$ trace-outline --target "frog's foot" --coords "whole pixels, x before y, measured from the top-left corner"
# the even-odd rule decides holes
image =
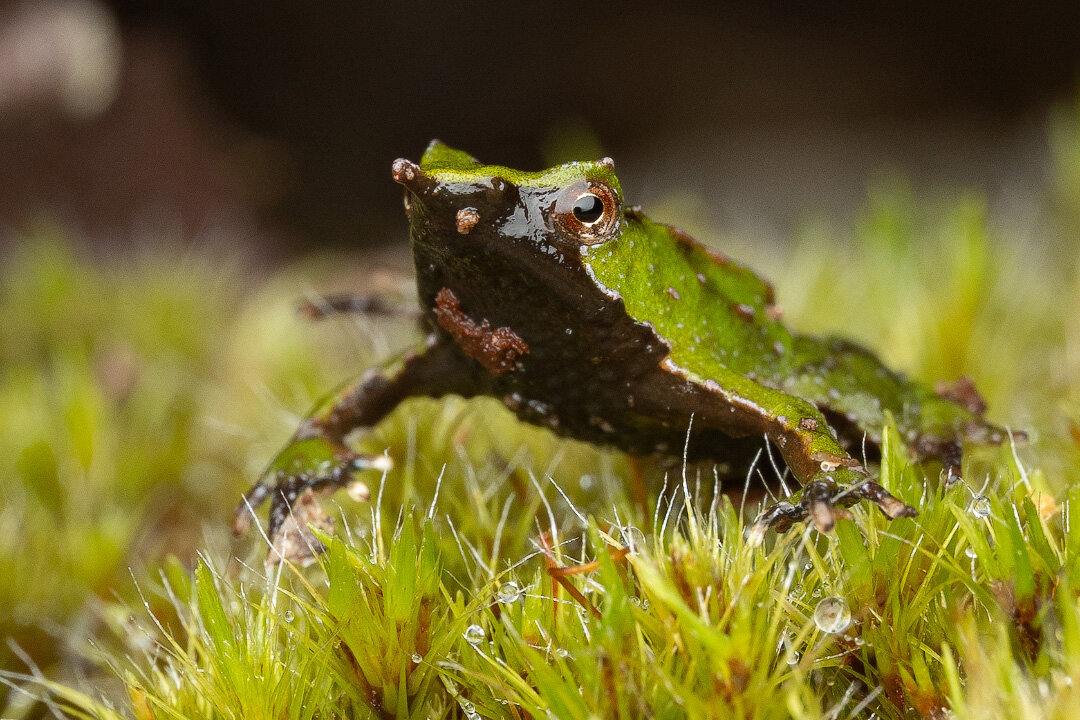
[[[333,528],[333,522],[323,511],[317,500],[317,495],[326,495],[343,486],[349,486],[350,495],[359,500],[366,500],[368,496],[367,486],[353,476],[356,471],[373,469],[386,472],[392,464],[387,456],[361,455],[335,445],[320,436],[293,441],[275,460],[260,481],[247,492],[234,514],[233,533],[242,536],[250,527],[257,507],[267,500],[271,501],[267,533],[271,549],[266,561],[271,564],[286,560],[306,564],[310,563],[322,547],[311,532],[309,526],[328,531]]]
[[[937,454],[942,464],[941,479],[943,485],[947,489],[962,479],[962,446],[959,440],[951,440],[940,443]]]
[[[768,507],[759,515],[751,527],[747,538],[750,545],[759,545],[763,540],[769,528],[776,528],[778,532],[784,532],[796,523],[809,518],[820,532],[829,532],[834,528],[836,520],[841,518],[850,519],[850,512],[845,508],[864,498],[873,502],[891,519],[916,516],[917,511],[892,495],[883,487],[858,470],[843,468],[836,473],[818,475],[803,488],[799,502],[795,504],[786,501],[782,501]],[[836,477],[841,474],[851,483],[841,488]]]
[[[275,565],[284,560],[296,563],[302,566],[310,565],[325,548],[323,544],[315,535],[313,529],[328,533],[333,531],[334,521],[323,510],[312,487],[305,487],[290,501],[283,502],[280,506],[275,502],[271,511],[270,550],[266,558],[266,565]],[[294,494],[291,489],[283,489],[279,490],[284,498]]]

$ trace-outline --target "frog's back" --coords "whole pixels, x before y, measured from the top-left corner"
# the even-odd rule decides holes
[[[582,260],[593,277],[608,292],[621,298],[630,317],[649,324],[671,347],[669,358],[675,369],[697,381],[713,380],[722,385],[733,374],[811,401],[854,434],[876,442],[889,413],[911,442],[924,437],[954,437],[982,430],[998,431],[982,421],[981,414],[939,395],[934,390],[888,369],[870,352],[848,341],[792,334],[780,320],[771,285],[750,270],[704,247],[677,229],[654,222],[637,213],[628,213],[625,229],[615,240],[586,250]]]
[[[684,372],[702,379],[717,379],[726,371],[767,381],[777,381],[790,371],[792,335],[779,321],[771,285],[745,267],[712,252],[675,228],[654,222],[637,213],[629,213],[623,233],[612,241],[584,250],[583,261],[593,278],[610,293],[619,295],[632,318],[650,324],[671,347],[670,360]]]

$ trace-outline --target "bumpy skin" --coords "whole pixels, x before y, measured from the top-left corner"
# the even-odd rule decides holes
[[[485,165],[435,140],[418,165],[398,159],[393,176],[405,189],[421,309],[430,334],[425,347],[337,392],[318,406],[237,511],[237,531],[243,531],[260,501],[272,497],[269,533],[274,549],[271,558],[307,559],[318,549],[305,525],[327,525],[312,495],[350,482],[353,470],[383,466],[379,458],[357,456],[344,442],[351,431],[375,425],[407,396],[488,395],[498,397],[522,419],[564,435],[641,454],[681,455],[688,430],[690,459],[742,460],[761,447],[764,436],[775,446],[803,488],[798,504],[781,503],[766,510],[753,528],[758,539],[771,524],[782,528],[809,517],[822,531],[831,529],[843,506],[867,497],[891,517],[912,516],[916,511],[882,489],[852,455],[864,442],[877,445],[887,412],[894,416],[916,459],[940,458],[950,476],[959,476],[962,443],[1000,443],[1004,432],[981,419],[985,407],[969,382],[936,392],[886,369],[871,353],[848,342],[795,335],[782,324],[771,286],[749,270],[707,250],[677,229],[648,220],[637,208],[624,207],[611,160],[567,164],[536,174]],[[340,301],[327,311],[351,309],[355,304]]]

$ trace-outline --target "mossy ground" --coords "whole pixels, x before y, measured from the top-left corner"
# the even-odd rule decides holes
[[[971,375],[990,402],[992,418],[1030,432],[1029,442],[970,453],[964,483],[945,491],[933,466],[914,466],[891,433],[879,471],[884,485],[921,510],[918,518],[891,522],[861,506],[828,537],[799,528],[756,549],[744,543],[744,525],[762,499],[743,500],[741,480],[717,492],[709,466],[644,467],[650,497],[644,508],[630,500],[626,458],[520,425],[494,401],[409,401],[362,443],[398,461],[386,477],[372,476],[369,505],[336,495],[338,533],[316,567],[264,569],[258,537],[235,543],[225,534],[234,502],[318,396],[416,336],[401,318],[353,318],[306,324],[294,315],[296,299],[311,290],[362,289],[373,273],[366,258],[312,258],[255,283],[244,278],[242,258],[149,255],[142,261],[91,262],[46,233],[30,233],[0,268],[0,629],[0,675],[10,687],[2,717],[39,714],[46,708],[81,717],[745,717],[750,718],[1069,717],[1080,702],[1080,288],[1077,112],[1064,110],[1052,134],[1060,161],[1044,195],[1034,201],[1040,222],[1021,224],[976,193],[914,193],[902,182],[876,183],[855,222],[807,221],[787,248],[770,250],[711,235],[687,217],[668,217],[772,278],[791,323],[803,330],[839,332],[867,343],[897,367],[929,381]],[[750,474],[751,487],[776,474],[765,456]]]

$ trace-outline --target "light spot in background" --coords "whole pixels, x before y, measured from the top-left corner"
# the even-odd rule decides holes
[[[43,107],[53,109],[69,119],[86,121],[99,116],[109,108],[117,96],[122,65],[122,45],[118,24],[109,9],[94,0],[41,0],[22,4],[0,15],[0,120],[39,110]]]

